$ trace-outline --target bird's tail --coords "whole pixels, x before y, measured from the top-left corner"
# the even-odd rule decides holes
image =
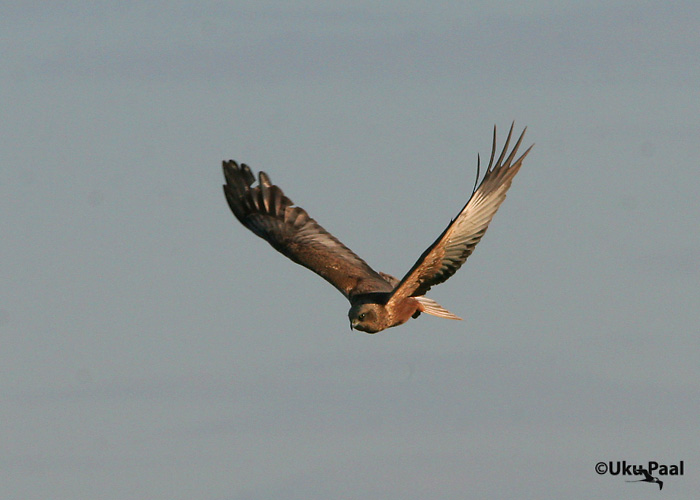
[[[428,314],[447,319],[457,320],[461,320],[463,319],[455,315],[447,310],[435,301],[431,299],[424,296],[413,297],[420,303],[420,311]]]

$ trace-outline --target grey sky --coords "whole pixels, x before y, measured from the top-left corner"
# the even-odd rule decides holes
[[[700,407],[698,172],[700,117],[700,6],[695,2],[383,2],[249,2],[220,2],[1,4],[0,247],[0,383],[1,497],[9,499],[263,499],[650,498],[659,494],[654,485],[624,483],[624,478],[594,473],[598,461],[686,463],[684,477],[665,478],[664,496],[693,499],[700,488],[698,426]],[[484,239],[459,273],[429,294],[465,322],[423,317],[374,336],[349,331],[346,300],[323,280],[281,256],[234,220],[222,195],[220,161],[229,157],[266,171],[296,203],[378,270],[401,276],[461,208],[473,186],[477,153],[488,156],[494,123],[502,141],[512,120],[536,144]]]

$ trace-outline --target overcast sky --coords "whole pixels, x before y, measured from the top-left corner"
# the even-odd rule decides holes
[[[665,498],[695,498],[700,487],[699,180],[700,167],[700,4],[694,1],[522,2],[277,2],[253,1],[0,3],[0,256],[0,495],[4,499],[195,499],[215,500],[659,498],[656,485],[625,483],[626,477],[595,474],[597,461],[685,463],[685,476],[663,477]],[[346,299],[315,274],[290,262],[234,220],[222,193],[221,160],[231,158],[266,171],[285,193],[376,269],[401,277],[465,203],[474,182],[477,153],[489,157],[493,125],[498,125],[500,145],[513,119],[518,132],[527,125],[526,144],[536,143],[482,242],[459,273],[429,295],[466,320],[457,322],[426,316],[374,336],[349,330]]]

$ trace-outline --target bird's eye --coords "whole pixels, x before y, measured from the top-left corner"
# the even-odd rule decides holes
[[[363,321],[365,317],[365,313],[362,313],[358,315],[358,319],[361,321]]]

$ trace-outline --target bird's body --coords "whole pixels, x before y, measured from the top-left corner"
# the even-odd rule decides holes
[[[656,477],[653,477],[647,469],[640,469],[642,473],[645,477],[639,480],[628,480],[625,482],[644,482],[655,483],[659,485],[659,489],[662,490],[663,486],[663,481]]]
[[[338,289],[351,303],[349,314],[351,327],[368,333],[375,333],[391,327],[400,325],[423,312],[448,319],[461,319],[424,295],[431,287],[445,281],[459,269],[481,239],[530,149],[516,159],[514,159],[523,137],[523,132],[510,154],[506,155],[513,128],[512,126],[500,158],[494,162],[496,143],[495,128],[491,158],[486,173],[462,210],[401,280],[387,274],[374,271],[368,264],[324,229],[301,208],[293,204],[263,171],[259,173],[257,186],[253,187],[255,177],[248,166],[231,161],[222,162],[225,179],[224,192],[230,208],[241,223],[293,261],[314,271]]]

